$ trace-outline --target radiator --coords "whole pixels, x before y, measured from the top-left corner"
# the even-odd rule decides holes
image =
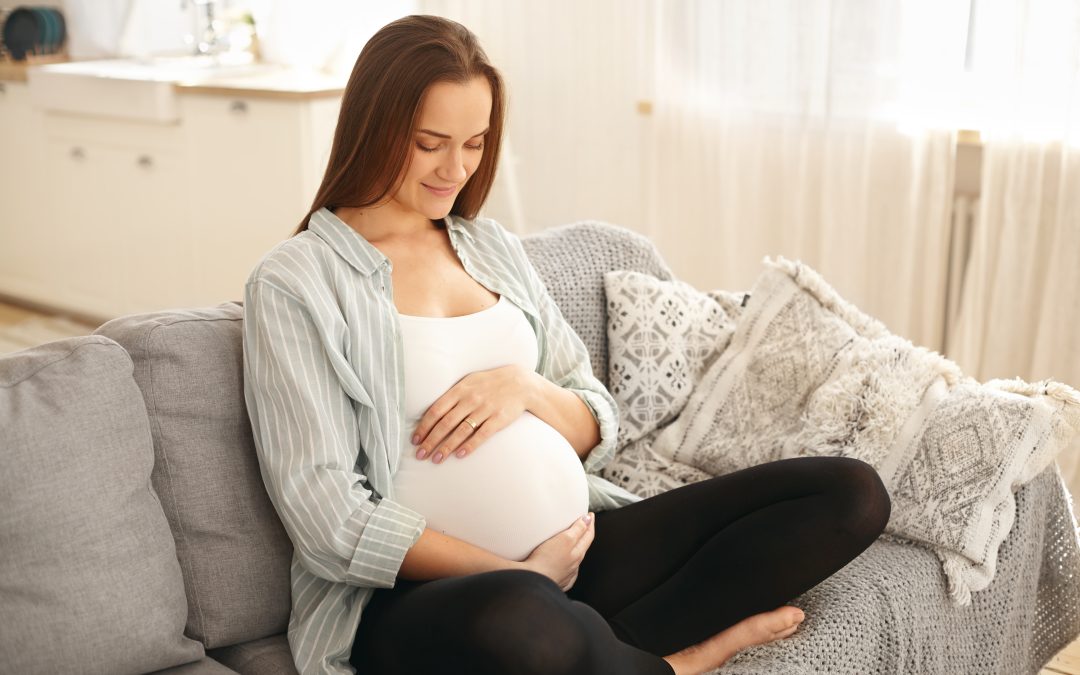
[[[972,238],[978,215],[979,200],[977,195],[955,194],[953,202],[950,227],[951,231],[948,266],[946,309],[946,334],[950,326],[955,326],[962,296],[966,269],[970,257]]]

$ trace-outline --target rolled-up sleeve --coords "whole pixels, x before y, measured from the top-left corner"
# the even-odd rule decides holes
[[[599,426],[601,441],[586,455],[583,466],[587,473],[596,473],[614,458],[619,421],[617,404],[608,390],[594,375],[587,348],[562,313],[525,251],[518,236],[503,229],[513,252],[515,261],[525,278],[530,296],[535,300],[545,333],[546,357],[541,360],[541,373],[544,377],[579,396],[588,406]]]
[[[255,279],[245,285],[243,336],[244,392],[262,476],[272,502],[304,568],[327,580],[359,586],[393,587],[405,553],[421,535],[427,523],[422,515],[398,503],[375,496],[357,467],[360,446],[355,402],[346,392],[333,366],[345,358],[334,349],[302,299],[268,281]]]

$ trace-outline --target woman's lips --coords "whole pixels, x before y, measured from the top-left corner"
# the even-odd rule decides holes
[[[456,188],[452,187],[441,190],[432,187],[426,184],[421,184],[431,192],[439,197],[446,197],[451,196],[454,192]]]

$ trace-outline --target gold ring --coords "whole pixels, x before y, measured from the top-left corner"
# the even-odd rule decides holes
[[[467,416],[464,421],[466,423],[470,425],[475,432],[478,427],[478,425],[471,420]]]

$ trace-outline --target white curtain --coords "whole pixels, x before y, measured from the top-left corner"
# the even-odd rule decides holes
[[[657,4],[655,102],[649,219],[653,234],[681,275],[700,288],[743,289],[757,277],[763,255],[778,255],[801,259],[819,270],[845,297],[915,343],[941,350],[943,339],[954,164],[954,129],[927,107],[947,101],[949,88],[963,69],[967,3],[884,0],[770,0],[751,2],[704,0]]]
[[[1048,378],[1080,387],[1080,338],[1075,334],[1080,316],[1080,146],[1080,71],[1080,8],[1075,0],[1014,0],[976,5],[972,71],[967,94],[979,117],[974,122],[982,131],[984,150],[979,214],[966,270],[956,326],[950,333],[947,354],[978,379],[1021,377],[1031,381]],[[1080,494],[1080,444],[1057,458],[1075,496]]]
[[[953,129],[923,112],[926,101],[940,101],[954,83],[942,75],[962,70],[967,4],[920,0],[746,0],[497,2],[488,0],[421,0],[417,10],[449,16],[476,32],[490,57],[507,77],[510,91],[509,131],[516,153],[511,167],[520,197],[516,230],[528,232],[584,218],[598,218],[639,230],[654,240],[679,277],[701,288],[745,288],[754,280],[766,253],[801,258],[822,271],[845,295],[910,339],[941,350],[953,177]],[[497,192],[485,213],[499,219],[513,216]],[[652,103],[652,114],[642,114],[641,102]]]

